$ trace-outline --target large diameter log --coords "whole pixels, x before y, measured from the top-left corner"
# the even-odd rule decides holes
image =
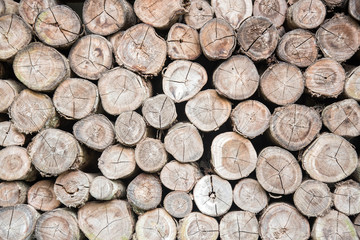
[[[191,0],[186,12],[184,16],[184,20],[187,25],[194,28],[198,30],[199,29],[207,22],[213,18],[214,12],[212,7],[211,6],[208,1],[204,0]]]
[[[88,239],[93,240],[100,239],[104,240],[121,239],[131,239],[132,235],[134,231],[135,221],[134,217],[129,205],[126,201],[120,200],[110,200],[112,201],[98,202],[90,202],[78,210],[78,220],[79,226],[82,231]]]
[[[22,84],[21,85],[18,81],[12,80],[4,80],[0,79],[0,94],[1,98],[0,107],[0,113],[4,113],[7,112],[9,107],[10,107],[14,100],[23,89],[24,88]]]
[[[42,13],[42,11],[58,4],[58,0],[20,0],[19,7],[19,13],[23,20],[30,25],[34,25],[36,18],[41,11]]]
[[[360,67],[357,67],[354,69],[347,75],[345,84],[344,88],[344,92],[345,94],[348,98],[352,98],[358,101],[360,101]]]
[[[28,192],[29,186],[23,182],[19,181],[9,182],[5,181],[0,183],[0,207],[4,207],[15,206],[19,204],[22,204],[26,202],[26,197]]]
[[[348,7],[348,11],[351,16],[355,19],[359,21],[360,21],[360,2],[356,0],[349,0]]]
[[[146,125],[145,121],[141,115],[134,111],[127,111],[120,113],[116,120],[115,124],[115,128],[116,140],[123,145],[128,146],[134,146],[146,137],[148,133],[148,129]]]
[[[90,187],[90,192],[91,196],[98,200],[110,200],[124,197],[126,192],[126,186],[122,182],[118,180],[116,181],[110,180],[103,176],[96,176],[92,181]]]
[[[212,240],[216,240],[219,235],[219,225],[216,219],[212,217],[210,217],[198,212],[192,212],[184,218],[180,220],[178,229],[178,234],[177,238],[180,240],[196,240],[201,239]]]
[[[160,140],[151,138],[147,138],[142,141],[138,143],[135,149],[135,157],[136,163],[139,168],[145,172],[154,173],[160,171],[167,162],[167,153],[164,145]]]
[[[29,188],[27,199],[28,204],[32,206],[36,209],[42,211],[50,211],[60,206],[61,202],[56,198],[56,195],[54,191],[54,182],[51,180],[42,180],[37,182]]]
[[[313,179],[328,183],[333,183],[342,180],[352,174],[355,170],[358,164],[358,159],[357,154],[353,146],[345,139],[337,135],[330,133],[324,133],[317,138],[305,151],[302,156],[302,161],[303,167]]]
[[[253,5],[251,0],[231,0],[227,1],[223,0],[211,0],[211,4],[214,9],[217,18],[226,20],[234,29],[238,29],[240,25],[244,20],[252,15]]]
[[[25,142],[25,135],[22,133],[20,133],[11,121],[2,121],[4,122],[0,122],[0,146],[4,147],[11,146],[22,146]]]
[[[326,8],[324,4],[321,0],[299,0],[288,8],[286,16],[288,25],[292,28],[312,29],[316,28],[322,24],[325,18],[326,14]]]
[[[258,231],[259,226],[258,221],[256,218],[255,214],[249,212],[243,211],[233,211],[228,213],[221,219],[219,229],[220,227],[220,239],[223,240],[244,239],[251,240],[257,240],[259,237],[259,229]]]
[[[163,201],[163,204],[166,211],[172,216],[176,218],[183,218],[185,217],[192,212],[193,208],[193,200],[190,194],[187,193],[183,191],[170,191],[165,197]]]
[[[341,182],[337,184],[334,193],[334,205],[337,210],[349,216],[354,215],[360,213],[360,185],[358,182],[351,180],[346,180],[348,181]]]
[[[286,0],[256,0],[254,1],[253,10],[253,15],[256,16],[260,16],[268,18],[276,27],[278,27],[282,26],[285,20],[286,12],[288,7],[287,4]]]

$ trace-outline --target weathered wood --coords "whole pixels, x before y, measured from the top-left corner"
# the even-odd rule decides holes
[[[147,138],[137,144],[135,150],[135,157],[136,163],[139,168],[145,172],[154,173],[160,171],[167,162],[167,153],[164,145],[160,140],[151,138]]]
[[[120,113],[116,120],[115,124],[115,128],[116,140],[123,145],[128,146],[134,146],[144,139],[148,134],[148,130],[145,121],[141,115],[134,111],[126,111],[121,113]]]
[[[26,198],[29,187],[29,186],[25,184],[26,183],[20,181],[8,182],[5,181],[0,183],[0,207],[4,207],[15,206],[19,204],[22,204],[26,202]]]
[[[255,0],[253,4],[253,15],[256,16],[260,16],[268,18],[276,27],[278,27],[282,26],[285,20],[286,12],[288,7],[287,4],[286,0]]]
[[[354,227],[356,230],[358,236],[360,236],[360,214],[358,215],[357,216],[354,220],[353,222],[354,226]]]
[[[222,95],[228,98],[235,100],[241,100],[246,99],[253,95],[257,89],[259,84],[259,75],[256,67],[252,61],[248,57],[241,55],[234,55],[224,62],[219,65],[216,69],[213,74],[213,83],[217,91]]]
[[[348,11],[351,16],[355,19],[359,21],[360,21],[360,2],[356,0],[349,0],[348,5]]]
[[[223,0],[211,0],[211,4],[215,12],[217,18],[226,20],[234,29],[238,29],[240,25],[244,20],[252,15],[253,7],[252,1],[250,0],[231,0],[227,1]]]
[[[234,50],[236,46],[236,39],[235,32],[231,25],[224,20],[219,18],[215,18],[207,22],[201,29],[199,37],[202,51],[206,58],[213,61],[217,60],[226,59],[230,57]]]
[[[0,122],[0,146],[2,146],[4,147],[17,145],[22,146],[25,142],[25,135],[17,130],[12,122],[8,121],[2,121],[4,122]]]
[[[4,15],[6,9],[5,8],[5,4],[3,0],[0,0],[0,15]]]
[[[255,214],[249,212],[243,211],[233,211],[228,213],[221,219],[219,228],[220,230],[220,239],[223,240],[243,239],[252,240],[257,240],[259,237],[259,225],[257,220]]]
[[[256,214],[263,210],[268,204],[269,198],[265,190],[261,186],[258,181],[250,178],[246,178],[239,181],[235,186],[233,192],[234,203],[241,209]]]
[[[346,0],[324,0],[324,2],[329,8],[333,10],[333,8],[338,7],[344,7],[345,5],[348,1]]]
[[[352,98],[358,101],[360,101],[360,67],[356,67],[347,75],[345,84],[344,88],[344,92],[345,94],[348,98]]]
[[[166,211],[172,216],[176,218],[183,218],[185,217],[192,212],[193,208],[193,200],[190,194],[187,193],[183,191],[170,191],[165,197],[163,201],[163,204]]]
[[[293,200],[296,207],[301,213],[309,217],[313,217],[322,216],[326,214],[330,209],[332,205],[332,195],[329,188],[326,184],[319,181],[309,179],[303,182],[295,192],[293,196]]]
[[[256,169],[256,175],[257,179],[263,188],[270,193],[287,195],[293,193],[300,186],[302,179],[302,175],[301,168],[296,159],[291,153],[286,150],[279,147],[272,146],[264,148],[259,154]]]
[[[319,27],[323,22],[325,18],[326,14],[326,8],[324,4],[321,0],[299,0],[288,8],[286,16],[287,20],[287,24],[292,28],[313,29]]]
[[[107,37],[107,38],[110,42],[112,46],[112,50],[114,55],[116,54],[116,46],[118,46],[122,36],[124,35],[125,31],[119,31],[115,33]],[[123,64],[117,63],[121,66]]]
[[[30,25],[33,25],[39,13],[46,9],[47,9],[56,5],[59,3],[57,0],[20,0],[19,7],[19,13],[23,20]]]
[[[9,107],[10,107],[14,100],[18,95],[24,88],[22,84],[17,81],[13,80],[2,80],[1,78],[0,83],[0,94],[1,98],[0,107],[0,112],[3,113],[7,112]]]
[[[194,28],[198,30],[199,29],[204,26],[204,24],[213,18],[214,13],[213,9],[207,0],[191,0],[186,12],[184,16],[184,20],[187,25]]]
[[[202,88],[207,82],[208,78],[207,73],[204,67],[198,63],[184,60],[177,60],[172,62],[168,65],[163,73],[162,87],[165,94],[170,98],[176,103],[184,102],[194,97]]]
[[[337,210],[349,216],[354,215],[360,213],[360,184],[357,182],[353,180],[348,180],[346,181],[337,183],[334,193],[334,205]]]
[[[180,122],[175,125],[169,129],[164,139],[164,143],[166,151],[170,153],[174,158],[180,162],[185,163],[190,162],[194,162],[200,159],[203,154],[204,150],[203,143],[202,139],[197,129],[193,124],[184,122]]]
[[[343,138],[337,135],[329,133],[324,133],[317,138],[306,150],[301,157],[303,168],[312,178],[327,183],[332,183],[340,181],[352,174],[355,170],[358,164],[358,159],[357,154],[353,146]]]
[[[14,14],[19,15],[19,3],[13,0],[3,0],[5,5],[5,14]]]
[[[179,221],[178,234],[177,238],[180,240],[196,240],[201,239],[212,240],[216,240],[219,235],[219,225],[216,219],[212,217],[210,217],[198,212],[192,212],[184,218]]]
[[[301,149],[307,146],[316,136],[319,132],[322,126],[322,122],[319,113],[314,109],[304,105],[292,104],[283,107],[279,107],[275,109],[271,117],[270,122],[270,134],[273,140],[279,145],[291,151],[296,151]]]
[[[51,180],[42,180],[37,182],[29,188],[27,199],[28,204],[35,208],[35,209],[43,211],[50,211],[60,206],[61,202],[57,199],[54,190],[54,182]]]
[[[110,180],[103,176],[96,176],[92,181],[90,187],[90,192],[91,196],[98,200],[110,200],[124,197],[126,194],[126,187],[122,181],[116,180],[117,181]]]

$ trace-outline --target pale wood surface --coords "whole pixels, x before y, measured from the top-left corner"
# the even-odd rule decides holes
[[[54,209],[59,207],[61,203],[60,202],[56,197],[54,190],[54,181],[50,180],[41,180],[32,185],[29,189],[27,196],[27,203],[35,208],[35,209],[43,211],[49,211],[54,210]]]

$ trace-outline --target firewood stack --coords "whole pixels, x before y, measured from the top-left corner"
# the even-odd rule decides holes
[[[352,0],[194,0],[88,0],[79,3],[83,11],[75,10],[73,2],[53,0],[0,0],[0,239],[13,240],[37,239],[46,240],[78,239],[105,240],[167,240],[294,239],[360,239],[360,168],[358,154],[360,139],[360,25],[360,0]]]

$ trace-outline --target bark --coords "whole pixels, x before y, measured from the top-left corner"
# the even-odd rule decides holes
[[[136,146],[139,142],[147,137],[149,130],[146,125],[145,121],[141,115],[134,111],[126,111],[121,113],[120,113],[116,120],[115,124],[115,128],[116,140],[123,145],[128,146]]]
[[[222,0],[211,0],[211,4],[214,9],[217,18],[226,20],[234,29],[238,29],[240,25],[244,20],[252,15],[253,5],[251,0],[232,0],[228,1]]]
[[[19,4],[19,13],[22,18],[27,24],[32,25],[35,23],[36,18],[40,12],[51,7],[58,5],[60,3],[56,0],[21,0]]]
[[[279,27],[282,26],[285,20],[286,12],[288,7],[287,4],[286,0],[255,0],[254,2],[253,11],[253,15],[256,16],[260,16],[268,18],[275,26],[275,27]]]
[[[360,2],[356,0],[349,0],[348,7],[348,11],[351,16],[355,19],[359,21],[360,21]]]
[[[360,184],[357,182],[352,180],[348,180],[346,181],[337,183],[336,186],[334,193],[334,205],[337,210],[349,216],[354,215],[360,213]]]
[[[6,207],[15,206],[19,204],[22,204],[26,202],[26,198],[29,187],[28,185],[23,182],[19,181],[9,182],[3,181],[5,182],[0,183],[0,207]]]
[[[215,240],[219,237],[219,225],[216,219],[212,217],[210,217],[198,212],[192,212],[184,218],[180,220],[178,230],[178,234],[177,238],[180,240],[196,240],[198,239]]]
[[[312,29],[317,28],[322,24],[325,19],[326,13],[326,8],[324,4],[321,0],[300,0],[295,3],[288,8],[286,16],[288,25],[292,28]]]
[[[193,200],[191,195],[183,191],[170,191],[165,197],[163,201],[163,204],[166,211],[172,216],[176,218],[183,218],[185,217],[192,212],[193,208]]]
[[[17,146],[15,145],[22,146],[25,142],[25,135],[22,133],[21,133],[15,128],[13,123],[9,121],[2,121],[4,122],[0,122],[0,146],[6,147],[11,146]]]
[[[259,225],[257,220],[255,214],[249,212],[241,211],[233,211],[228,213],[221,219],[220,224],[220,239],[222,240],[243,239],[252,240],[256,240],[260,237],[258,231]]]
[[[27,199],[28,204],[35,208],[36,209],[42,211],[51,211],[59,207],[61,203],[60,202],[56,197],[56,195],[54,191],[54,182],[51,180],[42,180],[37,182],[30,187],[28,192]]]
[[[0,80],[0,94],[1,98],[0,107],[0,113],[4,113],[8,111],[8,109],[11,105],[20,92],[24,89],[24,86],[17,81],[13,80]]]
[[[201,29],[204,25],[205,24],[213,18],[214,12],[213,8],[211,6],[208,1],[204,0],[191,0],[189,5],[187,11],[184,16],[184,20],[187,25],[196,29],[197,30]]]
[[[160,140],[151,138],[147,138],[142,141],[138,143],[135,149],[135,157],[136,163],[139,168],[145,172],[154,173],[160,171],[167,162],[168,156],[164,145]]]
[[[348,98],[352,98],[358,101],[360,101],[360,87],[359,89],[360,83],[360,67],[357,67],[354,69],[347,75],[345,84],[344,88],[344,92],[345,94]]]
[[[93,179],[93,180],[90,187],[90,192],[91,196],[98,200],[110,200],[119,198],[123,198],[126,194],[126,187],[123,182],[122,182],[118,180],[110,180],[103,176],[98,176]]]

